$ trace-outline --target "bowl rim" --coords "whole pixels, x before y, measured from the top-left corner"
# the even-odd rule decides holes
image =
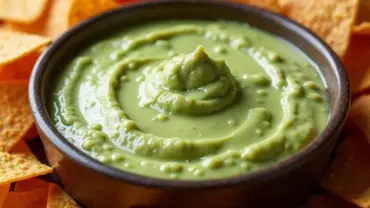
[[[349,81],[342,62],[332,49],[321,39],[310,31],[297,23],[279,14],[263,9],[248,5],[232,2],[228,2],[209,0],[196,1],[196,0],[161,0],[157,1],[148,1],[120,6],[120,7],[110,10],[80,23],[68,30],[47,47],[37,61],[31,74],[28,91],[29,95],[29,103],[34,118],[37,125],[53,145],[68,158],[76,162],[80,165],[90,170],[112,179],[135,185],[159,188],[172,189],[197,189],[224,188],[245,183],[253,184],[273,179],[291,172],[307,162],[314,157],[316,153],[324,149],[342,126],[348,113],[350,102],[350,94]],[[216,179],[194,180],[172,180],[160,178],[156,178],[128,172],[100,162],[92,158],[65,139],[52,122],[42,100],[41,78],[49,61],[53,55],[63,43],[73,37],[73,34],[86,28],[97,21],[102,21],[110,16],[129,10],[133,10],[160,4],[178,4],[176,3],[207,4],[212,4],[218,6],[225,6],[245,12],[254,12],[270,20],[279,21],[286,31],[287,28],[294,30],[296,34],[307,39],[311,45],[319,46],[320,54],[330,61],[335,68],[336,78],[339,83],[337,88],[340,102],[333,112],[334,116],[330,116],[326,128],[309,144],[301,150],[285,159],[263,168],[247,173],[240,175]]]

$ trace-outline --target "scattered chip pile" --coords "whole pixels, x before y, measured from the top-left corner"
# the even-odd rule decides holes
[[[27,145],[27,141],[38,137],[27,101],[27,84],[33,65],[46,46],[69,28],[85,19],[124,3],[139,1],[136,0],[0,0],[0,136],[0,208],[71,208],[80,207],[59,185],[43,180],[38,177],[52,172],[52,168],[40,162],[33,154]],[[345,128],[342,134],[343,140],[325,177],[321,184],[324,191],[317,193],[308,200],[307,206],[311,208],[336,208],[340,207],[353,208],[357,207],[370,208],[370,29],[370,0],[233,0],[243,3],[249,4],[276,12],[286,16],[302,24],[325,40],[342,59],[349,75],[353,97],[353,102]]]

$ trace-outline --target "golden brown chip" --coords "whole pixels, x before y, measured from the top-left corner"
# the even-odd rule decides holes
[[[272,11],[279,13],[281,10],[280,6],[277,0],[236,0],[237,2],[249,4],[254,6],[259,7]]]
[[[328,172],[321,183],[324,189],[339,196],[344,199],[361,207],[365,208],[370,207],[370,159],[370,145],[366,140],[362,134],[353,134],[345,139],[340,145],[336,154],[335,155]]]
[[[349,115],[350,120],[353,122],[361,129],[367,138],[370,144],[370,95],[364,95],[355,99],[352,104]]]
[[[80,208],[80,206],[62,189],[56,184],[50,184],[49,187],[48,197],[47,204],[47,208],[67,208],[65,207],[72,208]]]
[[[16,184],[14,188],[14,192],[21,192],[30,191],[37,188],[46,189],[48,189],[49,183],[41,179],[37,178],[31,178],[31,179],[19,181],[20,182],[16,182]]]
[[[328,193],[324,193],[320,194],[317,194],[310,197],[307,203],[307,208],[355,208],[358,207],[345,201],[341,199],[340,198]]]
[[[0,151],[5,152],[9,151],[12,147],[18,143],[29,130],[32,126],[34,122],[28,104],[27,81],[16,81],[14,82],[0,82],[0,123]]]
[[[93,1],[89,0],[72,0],[72,4],[69,11],[68,12],[68,26],[72,26],[88,18],[115,7],[119,5],[113,0],[97,0]]]
[[[281,2],[283,13],[292,19],[300,23],[310,29],[327,42],[341,58],[345,53],[349,44],[352,30],[359,6],[359,0],[288,0],[278,0]]]
[[[10,188],[10,184],[5,184],[7,185],[0,186],[0,208],[2,208],[4,203],[6,199]]]
[[[14,182],[29,179],[38,176],[47,174],[52,172],[52,168],[45,165],[38,161],[36,157],[32,153],[24,142],[20,142],[12,149],[11,153],[0,152],[0,186]]]
[[[351,42],[348,50],[346,54],[343,59],[344,63],[346,67],[350,82],[351,86],[351,93],[357,94],[370,89],[370,58],[369,60],[370,54],[370,39],[366,36],[352,36]]]
[[[35,22],[31,24],[25,24],[13,22],[10,22],[9,25],[12,30],[41,35],[49,37],[54,39],[64,32],[68,29],[67,22],[67,13],[71,5],[71,0],[49,0],[46,10],[40,18]]]
[[[22,33],[1,29],[0,32],[0,65],[3,66],[19,59],[34,52],[50,43],[51,40],[48,38],[36,35]]]
[[[30,23],[36,21],[42,14],[45,9],[47,2],[47,0],[0,0],[0,19],[2,19],[8,21],[13,21],[26,23]]]
[[[45,208],[47,199],[47,189],[42,189],[38,188],[30,191],[22,192],[9,192],[4,204],[4,208]]]

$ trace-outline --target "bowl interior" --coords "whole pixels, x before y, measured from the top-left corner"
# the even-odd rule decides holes
[[[129,179],[139,183],[157,183],[145,177],[138,176],[120,171],[114,168],[103,165],[87,156],[65,140],[53,125],[48,115],[45,103],[48,97],[48,86],[52,86],[53,77],[57,76],[66,60],[70,58],[91,42],[105,36],[107,32],[119,28],[129,27],[133,24],[155,20],[176,19],[206,19],[217,20],[221,19],[245,22],[255,27],[273,34],[286,40],[297,47],[304,53],[318,66],[317,68],[327,86],[327,92],[330,100],[329,104],[330,114],[327,127],[322,134],[309,145],[301,151],[288,159],[277,164],[240,177],[222,180],[226,183],[233,181],[237,182],[241,180],[256,179],[263,175],[268,176],[271,171],[277,171],[275,177],[293,168],[298,165],[323,146],[328,138],[336,133],[342,124],[348,110],[349,98],[349,87],[347,77],[340,61],[331,49],[314,35],[296,24],[278,15],[252,7],[229,3],[201,1],[167,1],[163,2],[152,2],[120,8],[110,11],[76,26],[70,30],[52,44],[44,53],[39,60],[33,72],[30,83],[30,103],[37,123],[56,146],[63,152],[91,168],[96,169],[113,177]],[[176,184],[172,181],[159,179],[156,182]],[[196,184],[203,183],[207,186],[207,180]]]

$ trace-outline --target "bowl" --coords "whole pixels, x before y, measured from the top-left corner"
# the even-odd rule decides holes
[[[338,135],[344,122],[348,111],[350,100],[349,82],[343,66],[340,60],[332,50],[319,38],[298,24],[279,15],[265,10],[241,4],[215,1],[155,1],[126,6],[111,10],[77,25],[65,33],[51,44],[44,52],[37,62],[32,73],[29,84],[29,100],[33,115],[44,146],[48,161],[54,168],[56,176],[69,194],[84,206],[91,208],[155,207],[289,207],[294,207],[303,202],[310,193],[315,184],[321,179],[327,167],[338,140]],[[327,126],[318,137],[297,153],[287,159],[270,166],[243,175],[227,178],[197,181],[189,181],[160,179],[143,176],[126,172],[102,163],[90,157],[81,151],[63,137],[54,126],[46,109],[46,94],[51,81],[58,73],[58,66],[62,65],[66,59],[102,34],[115,28],[146,21],[165,19],[219,19],[232,20],[249,23],[250,25],[278,36],[293,44],[306,54],[311,60],[319,66],[319,70],[326,84],[329,101],[329,117]]]

